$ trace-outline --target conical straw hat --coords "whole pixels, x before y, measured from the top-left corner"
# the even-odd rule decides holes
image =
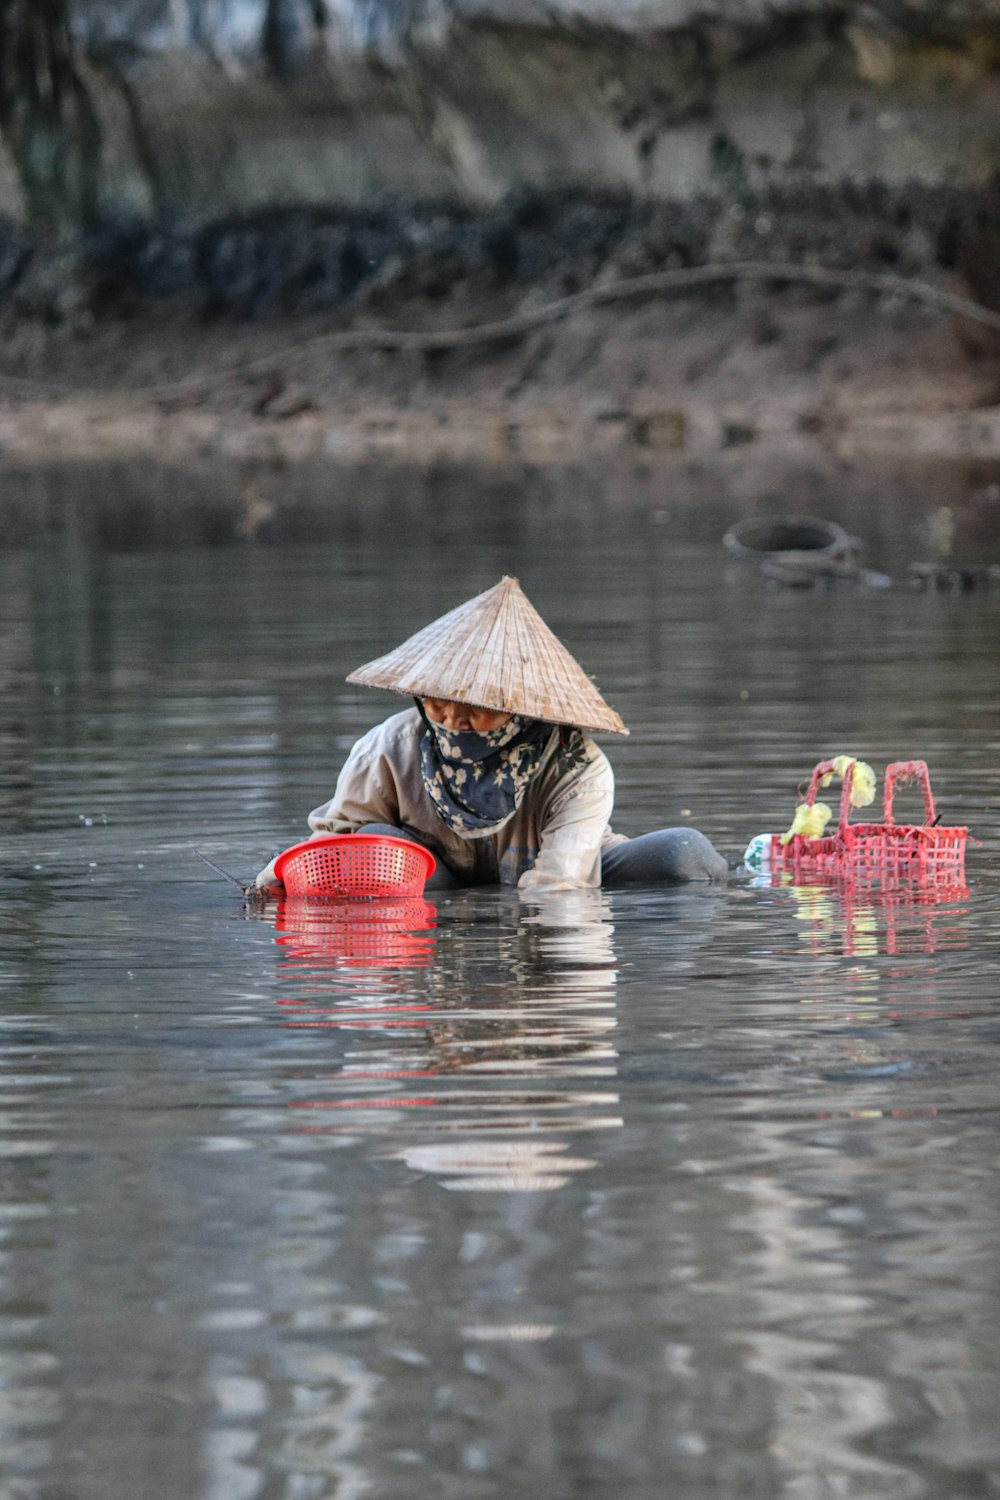
[[[347,681],[415,696],[444,699],[560,724],[628,734],[620,716],[606,704],[595,686],[529,602],[516,579],[505,576],[496,586],[450,611],[403,642],[398,648],[350,673]]]

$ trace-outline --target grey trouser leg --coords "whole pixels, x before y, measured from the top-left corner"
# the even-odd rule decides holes
[[[425,890],[434,891],[454,890],[461,887],[461,883],[435,850],[431,849],[437,861],[437,867],[426,883]],[[361,833],[395,837],[419,844],[425,848],[429,847],[425,840],[406,827],[378,824],[371,824],[360,827],[357,831]]]
[[[602,854],[602,886],[610,888],[637,884],[648,885],[697,881],[726,881],[728,873],[727,861],[697,829],[681,827],[651,832],[609,847]]]

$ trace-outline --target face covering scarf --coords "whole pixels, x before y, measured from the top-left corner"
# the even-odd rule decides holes
[[[485,837],[498,831],[513,816],[538,768],[545,750],[555,730],[553,725],[514,715],[506,724],[482,734],[472,731],[450,731],[428,718],[420,701],[415,700],[427,730],[421,739],[421,766],[424,786],[440,817],[450,829],[465,838]]]

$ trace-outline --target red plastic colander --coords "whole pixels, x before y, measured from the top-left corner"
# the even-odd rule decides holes
[[[379,834],[325,835],[296,844],[279,855],[275,862],[275,873],[289,897],[375,898],[421,896],[426,881],[436,869],[436,860],[430,851],[410,841]]]

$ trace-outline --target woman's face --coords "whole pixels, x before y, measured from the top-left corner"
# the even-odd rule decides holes
[[[423,705],[428,718],[452,732],[464,732],[471,731],[482,734],[501,727],[511,719],[511,713],[484,709],[450,700],[423,698]]]

